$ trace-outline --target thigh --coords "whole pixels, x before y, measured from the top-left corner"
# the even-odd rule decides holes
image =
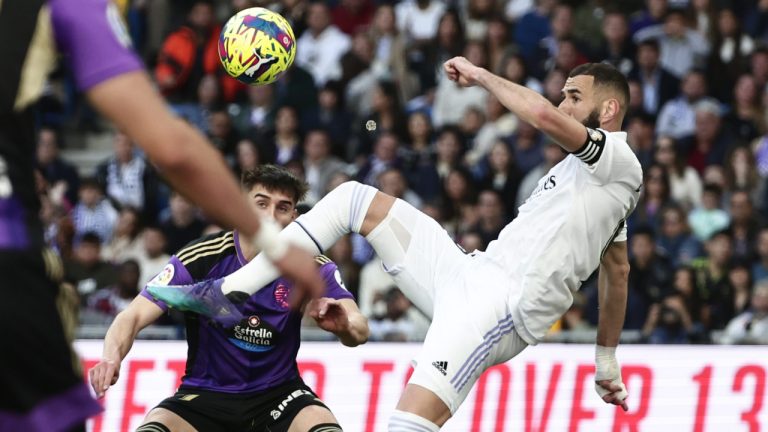
[[[215,392],[199,391],[188,389],[181,389],[174,395],[160,402],[150,413],[144,422],[156,421],[164,424],[176,432],[174,425],[178,425],[179,431],[224,432],[235,429],[240,421],[244,421],[244,417],[241,411],[241,406],[236,397],[229,395]]]
[[[79,364],[67,338],[57,305],[58,285],[48,277],[60,264],[51,255],[44,259],[42,252],[0,252],[0,296],[0,338],[11,351],[11,355],[0,355],[0,412],[9,412],[27,413],[17,417],[21,430],[60,430],[79,423],[102,409],[90,395],[79,371]]]
[[[142,425],[153,422],[159,423],[165,426],[173,432],[188,432],[207,431],[207,429],[199,429],[192,426],[191,424],[178,414],[165,408],[158,407],[151,410],[147,415]]]
[[[287,431],[288,432],[305,432],[311,429],[312,427],[323,424],[338,424],[338,421],[327,407],[316,405],[311,405],[301,409],[291,423]]]
[[[440,291],[451,289],[453,280],[469,257],[452,239],[445,229],[433,219],[402,200],[398,199],[390,211],[391,218],[386,219],[377,229],[390,229],[394,237],[398,238],[404,252],[397,262],[388,261],[381,254],[386,270],[393,278],[396,284],[416,307],[430,317],[433,315],[435,301]]]
[[[504,285],[507,280],[500,270],[479,261],[476,266],[463,272],[455,282],[457,288],[449,295],[443,296],[435,306],[435,313],[421,351],[416,359],[416,367],[410,383],[426,388],[439,397],[453,414],[468,394],[477,378],[490,366],[509,360],[523,350],[527,345],[516,333],[507,300],[508,291]]]
[[[336,421],[328,408],[309,387],[300,380],[296,380],[270,392],[269,399],[259,403],[258,412],[254,413],[257,420],[261,417],[262,421],[256,421],[255,431],[278,432],[287,432],[295,430],[300,425],[312,426],[319,423],[331,423]],[[311,425],[312,413],[319,413],[322,418],[318,418],[316,422]]]

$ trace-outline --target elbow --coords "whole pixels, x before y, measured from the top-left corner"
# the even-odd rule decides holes
[[[614,268],[612,272],[612,277],[616,283],[620,283],[622,286],[626,286],[628,282],[630,270],[630,266],[629,263],[623,263],[621,264],[617,264]]]

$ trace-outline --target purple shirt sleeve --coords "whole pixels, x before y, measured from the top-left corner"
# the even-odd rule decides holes
[[[132,49],[130,39],[115,4],[108,0],[50,0],[51,17],[56,41],[61,52],[68,55],[78,88],[84,91],[108,79],[143,68],[142,63]]]
[[[347,290],[341,277],[341,275],[335,263],[331,262],[321,266],[320,271],[326,286],[326,296],[335,299],[343,299],[348,298],[354,300],[354,296]]]
[[[147,284],[158,285],[184,285],[194,283],[193,279],[185,267],[178,259],[176,256],[172,256],[168,263],[159,274],[158,274]],[[158,306],[164,311],[168,311],[168,306],[164,302],[154,299],[145,287],[140,293],[140,295],[146,298]]]

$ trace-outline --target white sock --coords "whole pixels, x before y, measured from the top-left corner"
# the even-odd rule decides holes
[[[340,185],[322,199],[308,212],[282,230],[280,234],[281,240],[288,241],[314,253],[321,253],[330,247],[344,235],[350,232],[359,232],[371,203],[377,190],[372,187],[351,181]],[[279,276],[279,272],[261,252],[253,260],[237,271],[225,277],[221,290],[226,294],[237,291],[253,294],[274,280]]]
[[[388,427],[388,432],[438,432],[441,428],[439,426],[424,418],[412,413],[398,410],[395,410],[389,420]]]

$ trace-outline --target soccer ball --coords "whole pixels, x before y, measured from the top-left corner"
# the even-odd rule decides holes
[[[292,28],[284,17],[265,8],[255,7],[241,11],[229,19],[224,26],[220,34],[218,46],[219,57],[224,68],[229,75],[248,85],[265,85],[274,82],[290,67],[294,60],[296,53],[295,37]]]

